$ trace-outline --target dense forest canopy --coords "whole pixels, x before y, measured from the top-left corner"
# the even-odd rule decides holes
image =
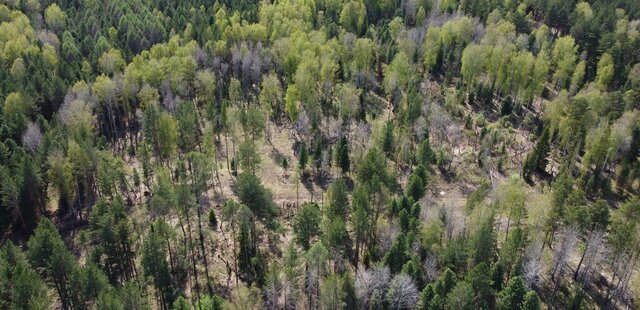
[[[640,307],[640,34],[640,0],[267,0],[177,1],[155,0],[5,0],[0,6],[0,309],[579,309]]]

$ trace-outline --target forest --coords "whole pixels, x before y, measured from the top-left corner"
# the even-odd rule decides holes
[[[95,310],[343,309],[434,310],[640,309],[640,6],[636,0],[96,0],[0,0],[0,310],[38,309]]]

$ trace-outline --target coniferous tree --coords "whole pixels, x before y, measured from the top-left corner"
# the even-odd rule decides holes
[[[540,303],[540,299],[535,291],[530,291],[528,292],[527,292],[524,298],[524,300],[521,306],[521,310],[539,310],[541,307]]]
[[[29,264],[24,254],[13,243],[9,241],[0,250],[0,289],[0,307],[11,309],[45,309],[49,308],[52,302],[49,297],[49,291],[44,282]]]
[[[499,302],[501,308],[506,309],[520,309],[525,300],[525,296],[527,292],[527,290],[523,280],[521,276],[517,276],[510,279],[508,283],[505,287],[500,293]]]
[[[43,207],[43,200],[41,195],[42,189],[40,182],[40,177],[36,165],[30,157],[25,156],[21,163],[20,176],[19,180],[21,180],[19,192],[18,209],[16,210],[23,226],[26,231],[31,231],[36,225],[39,213]]]
[[[73,291],[71,280],[72,276],[78,268],[77,263],[75,259],[66,247],[53,223],[44,217],[40,222],[28,242],[28,250],[27,255],[31,263],[39,272],[42,276],[54,286],[60,300],[64,309],[68,309],[80,306],[78,295],[81,292]]]
[[[308,158],[308,152],[307,148],[306,143],[305,141],[302,141],[299,148],[299,168],[303,173],[305,169],[307,164]]]
[[[343,137],[341,137],[335,150],[335,156],[337,165],[342,169],[342,173],[348,173],[350,170],[351,164],[349,156],[350,151],[349,148],[349,144],[347,139],[344,135]]]
[[[296,241],[305,251],[309,249],[311,239],[320,233],[320,227],[321,214],[318,205],[314,203],[304,203],[296,215],[293,220],[293,230],[296,237]]]
[[[536,172],[540,171],[541,172],[545,171],[547,164],[547,158],[549,155],[550,148],[549,143],[549,130],[547,126],[543,130],[542,134],[536,143],[534,148],[531,153],[528,154],[523,165],[523,169],[522,174],[524,179],[531,182],[531,175]]]
[[[170,309],[170,307],[173,303],[175,296],[173,281],[168,263],[166,259],[166,255],[163,249],[163,245],[161,239],[153,224],[142,246],[141,253],[142,259],[141,264],[144,274],[151,279],[158,292],[157,297],[161,309]]]
[[[256,216],[260,220],[266,223],[270,223],[277,214],[278,212],[277,208],[272,199],[272,194],[268,189],[264,187],[259,178],[251,173],[243,172],[238,176],[234,190],[241,202],[248,207]]]

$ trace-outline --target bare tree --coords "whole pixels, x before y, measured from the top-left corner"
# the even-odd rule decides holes
[[[33,122],[29,122],[25,131],[22,136],[22,144],[25,149],[31,153],[34,154],[40,144],[42,138],[42,134],[40,128],[38,124]]]
[[[562,236],[561,241],[553,249],[553,256],[551,274],[551,278],[554,284],[553,290],[550,302],[550,305],[553,305],[558,288],[564,272],[566,263],[578,240],[579,230],[576,226],[566,226],[561,229],[560,235]]]
[[[439,272],[437,260],[435,256],[430,254],[428,254],[423,263],[424,274],[423,272],[423,274],[427,283],[433,282],[439,275]]]
[[[398,274],[392,280],[387,293],[386,298],[391,309],[413,309],[416,305],[419,299],[420,294],[413,280],[409,275],[403,274]]]
[[[578,275],[577,279],[581,280],[585,285],[589,283],[595,274],[600,268],[608,256],[608,250],[606,246],[605,231],[601,230],[596,230],[590,234],[586,242],[586,250],[583,261],[583,267],[580,274]]]
[[[616,302],[621,301],[626,302],[629,297],[628,286],[632,276],[634,272],[635,264],[635,253],[628,253],[623,255],[622,259],[619,260],[618,265],[615,269],[615,275],[617,276],[617,280],[614,284],[612,282],[613,288],[610,294],[610,298],[614,301],[613,308],[615,308]]]
[[[414,136],[415,134],[416,141],[421,141],[425,139],[428,132],[428,128],[429,124],[424,116],[419,116],[414,123],[413,130]]]
[[[528,287],[531,288],[537,285],[540,279],[541,266],[540,255],[537,254],[542,245],[542,240],[537,239],[529,245],[526,250],[525,255],[525,262],[522,268],[522,275]]]
[[[38,39],[43,45],[48,44],[52,46],[57,50],[59,50],[60,46],[60,41],[56,34],[53,32],[46,30],[40,30],[36,35]]]
[[[165,80],[160,86],[160,92],[162,99],[162,104],[164,108],[168,111],[172,113],[176,111],[175,110],[177,106],[177,102],[171,88],[171,84],[169,80]]]
[[[264,308],[268,310],[276,310],[281,308],[279,302],[282,289],[283,291],[283,286],[280,280],[280,275],[273,275],[273,276],[264,288],[263,290],[264,300]]]
[[[359,268],[356,278],[356,295],[363,309],[368,309],[377,308],[380,304],[385,296],[388,288],[390,277],[390,272],[388,267],[384,266],[378,266],[367,270],[362,267]]]
[[[565,265],[578,240],[579,230],[576,226],[567,226],[562,228],[560,233],[562,237],[561,241],[553,249],[553,255],[551,275],[552,280],[556,280],[556,277],[561,276],[564,270]]]

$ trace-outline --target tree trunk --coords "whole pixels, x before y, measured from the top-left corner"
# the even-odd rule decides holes
[[[202,230],[201,215],[201,211],[199,207],[198,209],[198,226],[199,232],[200,246],[203,258],[203,261],[205,269],[205,274],[207,283],[207,287],[209,295],[213,296],[213,289],[209,273],[208,263],[206,250],[204,242],[204,235]]]
[[[580,259],[573,276],[573,279],[576,280],[578,279],[579,272],[586,254],[588,249],[588,243],[586,243],[585,246],[585,248],[582,254]]]

